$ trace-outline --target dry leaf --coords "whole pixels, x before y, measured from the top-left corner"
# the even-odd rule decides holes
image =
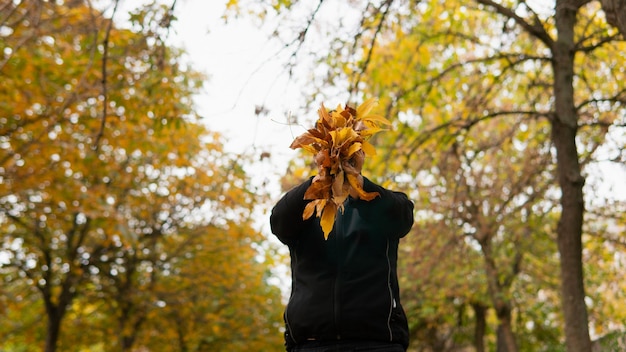
[[[383,130],[382,125],[390,125],[390,121],[379,115],[375,115],[370,113],[377,104],[377,100],[372,98],[363,103],[355,109],[346,105],[345,107],[338,106],[334,111],[328,111],[322,103],[318,113],[319,117],[314,128],[295,138],[289,147],[293,149],[301,148],[314,154],[319,170],[312,183],[305,193],[304,199],[311,200],[306,206],[303,212],[303,219],[309,219],[314,213],[321,219],[320,223],[326,240],[333,227],[337,211],[343,210],[343,204],[348,197],[351,189],[355,190],[359,198],[368,201],[378,196],[378,192],[365,192],[362,187],[362,180],[358,171],[349,162],[356,152],[362,151],[366,155],[375,155],[375,148],[366,139]]]

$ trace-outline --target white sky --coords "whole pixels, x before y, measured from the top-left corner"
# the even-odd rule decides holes
[[[275,55],[281,50],[278,44],[269,40],[269,35],[250,22],[240,18],[224,23],[225,0],[179,0],[176,5],[177,20],[170,35],[174,45],[185,49],[193,69],[206,73],[209,78],[205,85],[206,89],[196,99],[198,111],[211,130],[220,132],[225,138],[227,151],[235,153],[251,153],[258,157],[263,152],[269,152],[271,157],[246,169],[249,176],[258,183],[265,182],[268,191],[277,199],[280,195],[280,176],[285,173],[288,161],[298,153],[288,148],[293,138],[304,131],[301,127],[287,125],[287,113],[299,108],[298,91],[283,73],[282,62]],[[276,277],[272,282],[282,288],[284,295],[288,293],[289,279],[288,268],[282,266],[275,269]],[[259,214],[258,224],[273,244],[279,244],[269,230],[269,215]],[[258,106],[263,106],[271,112],[257,117],[254,109]],[[286,249],[279,245],[282,252],[286,254]]]
[[[271,152],[272,162],[281,165],[289,158],[297,154],[289,148],[289,145],[295,136],[303,132],[302,128],[287,125],[287,114],[300,106],[297,92],[282,72],[282,61],[274,56],[280,49],[278,44],[269,40],[268,35],[252,24],[241,19],[232,20],[227,25],[222,18],[225,8],[225,1],[207,0],[182,0],[177,3],[176,8],[177,21],[174,25],[173,37],[175,45],[183,47],[187,51],[195,69],[205,73],[209,76],[205,91],[196,99],[200,114],[204,117],[210,129],[221,132],[227,139],[227,146],[230,151],[239,152]],[[256,106],[264,106],[270,111],[269,115],[255,116]]]

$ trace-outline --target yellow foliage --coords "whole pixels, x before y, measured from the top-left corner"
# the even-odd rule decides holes
[[[375,154],[375,148],[366,140],[383,129],[379,125],[391,125],[387,119],[379,115],[371,114],[372,109],[377,105],[377,99],[371,98],[360,105],[355,109],[346,105],[344,109],[339,105],[335,110],[328,112],[322,103],[318,112],[319,118],[314,128],[297,137],[292,143],[290,147],[294,149],[301,148],[315,154],[319,172],[303,198],[311,201],[306,207],[303,213],[303,219],[308,219],[314,214],[320,218],[320,223],[326,239],[333,228],[336,212],[343,209],[343,204],[349,195],[350,189],[355,190],[359,198],[369,201],[377,196],[377,192],[365,192],[359,179],[360,170],[356,170],[350,161],[356,153],[361,151],[370,156]]]
[[[2,314],[4,300],[0,299],[0,339],[6,347],[29,338],[28,345],[44,345],[46,323],[44,305],[66,313],[60,327],[58,350],[75,351],[101,345],[107,350],[120,350],[122,342],[136,335],[137,350],[183,350],[170,344],[178,331],[185,331],[185,341],[197,351],[207,335],[218,341],[208,350],[276,350],[282,346],[277,326],[280,321],[280,291],[265,281],[269,268],[258,260],[261,255],[253,246],[261,247],[264,237],[251,226],[251,215],[261,198],[247,188],[248,181],[241,164],[245,159],[224,154],[220,134],[210,132],[197,120],[192,101],[204,76],[180,64],[177,50],[165,46],[150,36],[158,34],[111,27],[105,72],[103,77],[104,38],[109,20],[86,3],[63,5],[58,2],[10,2],[0,9],[0,15],[12,31],[0,39],[0,53],[8,53],[0,65],[0,170],[0,213],[12,215],[0,222],[0,237],[8,246],[3,247],[15,266],[0,266],[0,280],[7,284],[0,292],[21,293],[7,297],[14,311]],[[132,18],[148,21],[160,9],[148,7]],[[163,336],[162,344],[157,346],[154,335]],[[251,346],[239,346],[244,335]],[[30,264],[21,263],[18,256],[27,257]],[[150,22],[131,28],[149,28]],[[221,326],[217,334],[210,327]]]

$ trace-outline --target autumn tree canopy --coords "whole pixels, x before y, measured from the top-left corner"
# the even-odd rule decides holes
[[[224,152],[220,135],[206,129],[191,100],[202,86],[206,77],[180,61],[182,50],[167,45],[168,28],[174,19],[171,5],[151,5],[133,10],[128,25],[120,26],[110,18],[118,10],[116,1],[95,9],[88,1],[11,1],[0,4],[0,237],[0,349],[7,351],[79,351],[83,350],[128,351],[142,348],[162,351],[281,350],[280,328],[281,290],[267,283],[272,262],[257,250],[264,239],[254,225],[252,214],[261,196],[250,191],[248,178],[241,165],[246,159]]]

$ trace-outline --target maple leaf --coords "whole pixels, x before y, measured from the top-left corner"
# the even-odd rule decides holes
[[[374,97],[364,102],[355,109],[347,105],[343,107],[339,104],[335,110],[328,111],[322,103],[318,111],[318,119],[315,124],[315,128],[310,129],[294,139],[289,148],[294,149],[301,148],[310,152],[315,155],[315,160],[318,167],[318,173],[305,193],[304,200],[311,200],[305,207],[303,214],[303,220],[309,219],[314,213],[319,219],[326,240],[333,228],[337,211],[343,211],[343,205],[353,189],[357,197],[368,202],[378,196],[379,192],[366,192],[362,187],[362,178],[359,171],[355,168],[351,162],[356,153],[362,152],[366,155],[375,155],[375,147],[367,141],[371,136],[383,130],[382,125],[391,125],[387,118],[370,113],[378,103]]]

